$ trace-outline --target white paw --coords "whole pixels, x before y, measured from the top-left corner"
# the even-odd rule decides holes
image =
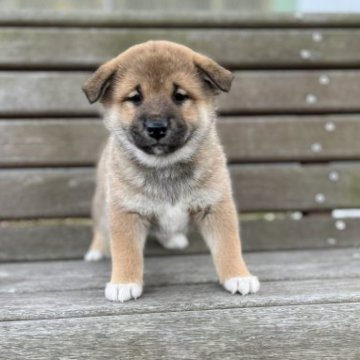
[[[234,277],[229,279],[225,281],[223,285],[225,289],[233,294],[237,293],[237,292],[243,295],[245,295],[251,293],[256,293],[260,288],[260,284],[258,278],[255,276],[248,276],[246,277]]]
[[[140,297],[142,293],[143,288],[142,285],[134,283],[120,283],[116,284],[112,283],[107,283],[105,290],[105,296],[108,300],[113,301],[123,302],[132,299],[136,299]]]
[[[186,248],[189,244],[189,242],[187,238],[184,234],[178,233],[180,234],[175,234],[173,235],[165,241],[165,240],[160,242],[165,248],[169,249],[178,250]]]
[[[95,250],[90,250],[85,254],[84,259],[86,261],[97,261],[101,260],[105,257],[103,253],[99,251]]]

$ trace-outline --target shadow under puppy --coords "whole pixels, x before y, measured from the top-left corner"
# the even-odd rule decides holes
[[[88,260],[96,260],[111,253],[112,261],[111,281],[106,285],[105,294],[107,299],[121,302],[141,296],[143,287],[143,249],[148,232],[153,233],[165,248],[185,248],[188,244],[186,233],[190,220],[196,224],[211,251],[220,282],[228,292],[245,294],[258,292],[259,280],[249,273],[241,253],[237,213],[232,197],[231,185],[225,157],[216,132],[215,96],[221,91],[229,92],[234,75],[214,61],[184,46],[166,41],[150,41],[132,47],[115,58],[102,65],[84,84],[83,89],[90,103],[101,101],[105,110],[104,123],[110,135],[98,165],[97,176],[97,186],[93,204],[94,236],[89,252],[84,256]]]

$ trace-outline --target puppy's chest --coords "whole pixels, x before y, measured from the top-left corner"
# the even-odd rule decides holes
[[[199,182],[199,178],[194,171],[184,171],[183,167],[180,172],[167,174],[163,172],[146,174],[148,176],[136,178],[138,182],[135,184],[135,191],[122,198],[122,202],[125,208],[135,212],[149,221],[151,227],[155,230],[170,232],[180,231],[185,229],[190,220],[193,216],[207,210],[210,207],[218,200],[221,194],[219,190]]]
[[[175,205],[169,204],[159,204],[153,208],[153,211],[151,219],[151,223],[153,230],[159,230],[163,232],[167,232],[172,233],[184,230],[187,226],[190,218],[189,213],[188,206],[184,203],[179,203]]]
[[[195,173],[191,167],[187,166],[182,168],[159,171],[148,171],[143,178],[142,191],[149,199],[157,199],[165,203],[185,203],[190,194],[196,190],[196,182]]]
[[[180,197],[175,203],[168,200],[161,200],[155,197],[149,197],[143,194],[138,194],[127,199],[126,203],[124,203],[128,209],[137,213],[150,223],[152,230],[172,233],[184,231],[192,218],[201,218],[218,200],[221,194],[217,191],[213,191],[209,189],[204,189],[202,190],[198,190],[186,197]]]

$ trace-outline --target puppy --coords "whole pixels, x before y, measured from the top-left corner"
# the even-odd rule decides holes
[[[237,213],[232,196],[231,185],[225,157],[216,132],[215,97],[220,91],[229,92],[233,75],[214,61],[184,46],[166,41],[150,41],[132,47],[115,58],[102,65],[84,84],[83,90],[91,104],[100,100],[105,110],[104,123],[110,135],[98,165],[96,191],[93,204],[94,236],[90,249],[85,258],[89,260],[96,260],[111,253],[112,269],[111,281],[106,285],[105,295],[108,300],[123,302],[141,296],[143,288],[143,249],[148,232],[153,233],[164,247],[172,249],[182,249],[188,245],[186,231],[190,221],[196,224],[211,251],[220,283],[231,293],[247,294],[258,292],[259,280],[250,274],[242,256]]]

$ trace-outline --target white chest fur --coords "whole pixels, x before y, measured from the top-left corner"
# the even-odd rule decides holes
[[[185,232],[190,219],[190,213],[211,206],[217,202],[221,196],[221,189],[208,189],[204,188],[195,190],[187,196],[180,197],[177,202],[173,203],[169,201],[163,201],[154,197],[150,197],[141,193],[124,193],[120,194],[119,199],[121,199],[121,207],[125,208],[131,211],[138,213],[146,218],[154,218],[156,221],[156,232],[172,233]]]
[[[157,219],[156,225],[151,231],[165,248],[172,249],[182,249],[188,246],[188,241],[186,235],[187,228],[189,220],[189,215],[188,204],[180,202],[174,205],[168,204],[157,205],[155,215]]]
[[[174,205],[168,204],[161,205],[156,209],[158,222],[158,226],[160,231],[166,233],[173,233],[182,232],[186,230],[189,221],[189,217],[188,208],[185,203],[180,202]]]

